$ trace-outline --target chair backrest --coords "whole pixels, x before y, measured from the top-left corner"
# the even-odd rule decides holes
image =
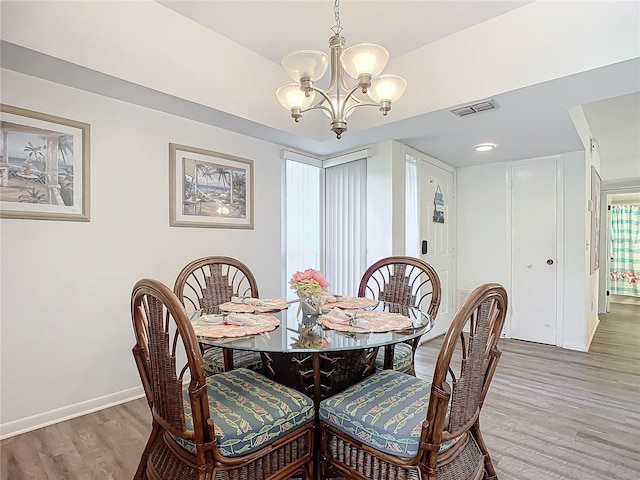
[[[358,290],[358,296],[366,297],[407,306],[418,307],[424,312],[429,313],[434,320],[440,307],[441,295],[441,284],[438,274],[432,266],[420,259],[406,256],[391,256],[379,260],[368,268],[363,275]]]
[[[442,442],[458,438],[476,424],[487,392],[501,353],[497,346],[506,316],[508,301],[505,289],[499,284],[489,283],[476,287],[457,312],[445,336],[437,359],[432,382],[431,398],[427,415],[428,426],[427,443],[437,446]],[[444,422],[448,416],[448,424]]]
[[[184,308],[174,293],[166,286],[160,282],[152,279],[142,279],[135,284],[131,297],[131,313],[136,341],[133,352],[147,399],[150,405],[154,420],[165,430],[171,434],[199,444],[211,444],[215,449],[215,441],[213,425],[209,420],[209,409],[203,362],[197,340]],[[186,428],[183,394],[183,384],[187,382],[193,422],[193,430]]]
[[[244,296],[259,297],[257,283],[253,274],[247,266],[234,258],[222,256],[208,256],[193,261],[184,267],[177,277],[174,287],[174,291],[181,303],[188,309],[211,308],[231,300],[232,296]]]

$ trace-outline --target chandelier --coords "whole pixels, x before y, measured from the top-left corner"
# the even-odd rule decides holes
[[[329,38],[330,58],[325,52],[310,50],[301,50],[288,53],[282,58],[282,65],[287,74],[296,82],[282,86],[275,92],[279,102],[290,111],[293,119],[298,122],[304,112],[315,109],[323,110],[331,119],[330,128],[340,140],[343,132],[347,130],[346,118],[359,106],[377,106],[385,117],[389,111],[392,103],[402,96],[407,86],[406,79],[396,75],[380,75],[388,62],[389,52],[384,47],[374,44],[359,44],[346,48],[345,39],[341,35],[339,8],[339,0],[335,0],[334,9],[336,25],[330,29],[335,33]],[[323,77],[330,65],[331,70],[329,87],[325,89],[318,88],[315,83]],[[357,85],[350,87],[346,84],[345,74],[357,80]],[[366,94],[368,98],[359,94]]]

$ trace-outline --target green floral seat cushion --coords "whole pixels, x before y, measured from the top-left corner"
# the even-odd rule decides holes
[[[300,426],[314,420],[314,408],[313,401],[305,395],[291,388],[281,385],[254,371],[241,368],[207,377],[207,385],[210,411],[210,415],[215,425],[215,433],[219,452],[226,457],[236,457],[245,455],[261,449]],[[183,391],[184,406],[187,429],[193,429],[191,410],[187,387]],[[195,454],[195,444],[174,435],[175,440],[188,451]]]
[[[413,361],[413,351],[411,346],[406,343],[397,343],[394,348],[393,370],[404,371],[410,367]],[[382,346],[378,352],[376,359],[376,369],[380,370],[384,369],[384,360],[385,350]]]
[[[417,454],[423,422],[426,418],[431,387],[429,382],[395,370],[381,370],[342,392],[321,402],[319,410],[319,419],[369,446],[379,451],[403,458],[412,458]],[[440,453],[446,451],[455,441],[441,443]]]
[[[205,371],[207,375],[217,374],[225,371],[224,365],[223,350],[219,347],[210,347],[204,351],[203,356]],[[259,352],[246,351],[240,350],[233,350],[233,362],[234,368],[247,368],[253,370],[259,370],[262,366],[262,360]]]

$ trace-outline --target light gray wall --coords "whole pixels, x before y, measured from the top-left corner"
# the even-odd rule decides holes
[[[459,168],[457,172],[457,284],[459,289],[471,289],[484,282],[494,281],[503,284],[509,290],[511,283],[511,269],[508,239],[508,224],[507,197],[510,191],[507,182],[508,163],[497,163],[487,165]],[[596,275],[589,276],[588,250],[584,249],[588,233],[586,220],[589,213],[586,208],[587,183],[586,172],[590,170],[590,163],[584,152],[570,152],[559,157],[564,196],[558,207],[564,219],[563,242],[558,252],[564,251],[564,258],[559,258],[564,284],[557,292],[564,302],[564,307],[560,312],[561,346],[579,350],[586,350],[593,332],[597,325],[597,314],[591,310],[592,288],[598,289]],[[505,329],[509,336],[510,318],[518,312],[511,311]]]
[[[394,146],[392,141],[381,142],[371,146],[371,155],[367,162],[367,247],[366,262],[367,268],[380,259],[394,254],[394,237],[397,235],[392,227],[396,220],[397,215],[394,209],[394,198],[398,189],[397,184],[399,179],[394,179],[393,172],[393,154]]]
[[[104,407],[141,394],[140,383],[131,352],[133,337],[129,308],[131,290],[138,278],[153,277],[172,287],[179,270],[192,259],[207,255],[225,254],[240,259],[254,271],[263,296],[281,296],[284,285],[281,270],[281,172],[278,146],[256,139],[2,69],[0,91],[3,103],[89,123],[91,127],[91,219],[90,223],[7,219],[0,220],[1,260],[1,435],[53,422],[78,413]],[[169,227],[169,142],[217,151],[253,160],[255,180],[255,230]]]
[[[281,182],[279,146],[169,115],[2,69],[2,102],[91,124],[91,223],[1,219],[0,226],[1,324],[1,435],[6,435],[120,402],[142,393],[131,353],[133,339],[129,309],[130,288],[141,277],[153,277],[171,285],[180,269],[190,260],[204,255],[221,254],[237,257],[253,269],[264,296],[282,296],[285,283],[281,266]],[[170,142],[214,150],[255,161],[255,230],[238,230],[168,227],[168,146]],[[457,288],[468,288],[486,281],[510,282],[509,264],[505,263],[506,239],[506,177],[504,164],[459,169],[457,186],[458,228]],[[384,256],[403,253],[404,148],[394,141],[371,145],[372,155],[368,162],[368,264]],[[571,311],[565,310],[565,340],[576,349],[585,344],[593,326],[593,316],[586,322],[585,250],[576,250],[575,258],[565,264],[565,307],[571,300]],[[565,217],[582,243],[586,234],[586,169],[583,151],[565,157],[575,188],[565,184]]]

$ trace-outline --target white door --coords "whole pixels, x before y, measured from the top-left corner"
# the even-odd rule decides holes
[[[510,299],[511,309],[511,338],[555,345],[557,332],[557,275],[557,188],[556,161],[516,166],[511,167],[512,183],[511,197],[512,207],[511,211],[512,283]]]
[[[419,172],[420,230],[420,242],[419,246],[420,258],[434,267],[440,278],[442,290],[441,302],[434,327],[431,332],[423,337],[423,341],[433,338],[446,332],[453,318],[454,306],[454,296],[453,275],[455,231],[454,184],[454,177],[453,173],[421,159],[418,163]],[[442,212],[443,223],[435,222],[434,218],[436,193],[442,193],[442,203],[438,210]]]

